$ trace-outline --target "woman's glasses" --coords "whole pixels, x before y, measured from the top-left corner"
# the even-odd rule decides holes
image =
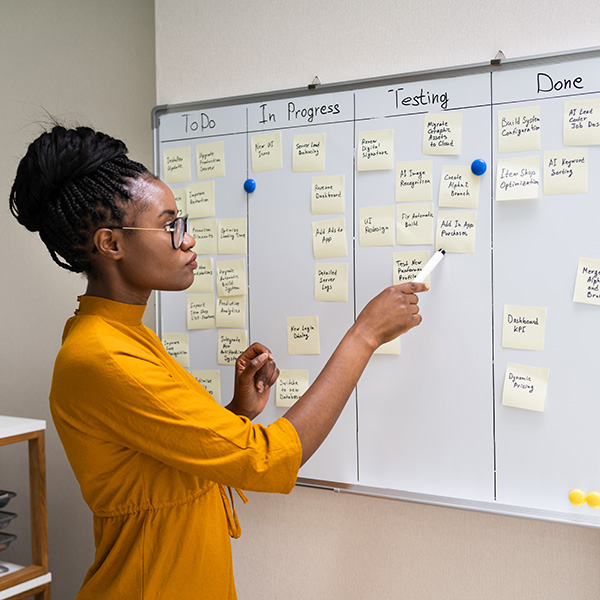
[[[171,233],[171,239],[173,248],[176,250],[180,248],[184,240],[185,235],[187,231],[187,227],[188,215],[177,217],[174,221],[163,228],[150,228],[140,227],[118,226],[110,226],[105,228],[110,229],[137,230],[144,231],[166,231]]]

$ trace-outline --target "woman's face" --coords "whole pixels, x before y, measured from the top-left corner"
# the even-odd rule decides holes
[[[196,267],[196,255],[192,250],[196,241],[186,232],[181,248],[174,250],[171,239],[171,233],[163,229],[172,224],[177,216],[177,208],[174,196],[169,187],[157,179],[139,178],[130,186],[133,203],[125,224],[133,227],[162,229],[162,231],[131,230],[123,231],[122,244],[123,254],[119,266],[122,279],[132,293],[152,290],[185,290],[193,283],[193,271]]]

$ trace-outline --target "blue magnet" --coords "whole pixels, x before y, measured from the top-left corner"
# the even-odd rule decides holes
[[[471,167],[472,173],[478,176],[479,176],[483,175],[486,171],[487,169],[487,165],[485,161],[481,159],[477,159],[472,162]]]
[[[256,188],[256,184],[255,180],[251,179],[247,179],[244,183],[243,188],[244,186],[244,190],[248,193],[250,193],[254,192]]]

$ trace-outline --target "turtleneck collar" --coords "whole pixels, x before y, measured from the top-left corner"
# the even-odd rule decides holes
[[[107,320],[117,321],[126,325],[132,326],[141,324],[146,305],[136,305],[123,303],[99,297],[82,295],[78,297],[79,307],[74,313],[79,316],[91,315],[101,317]]]

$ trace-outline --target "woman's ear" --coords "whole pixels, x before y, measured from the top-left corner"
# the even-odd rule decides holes
[[[93,238],[94,246],[98,254],[111,260],[120,260],[122,257],[121,232],[106,228],[102,228],[95,232]]]

